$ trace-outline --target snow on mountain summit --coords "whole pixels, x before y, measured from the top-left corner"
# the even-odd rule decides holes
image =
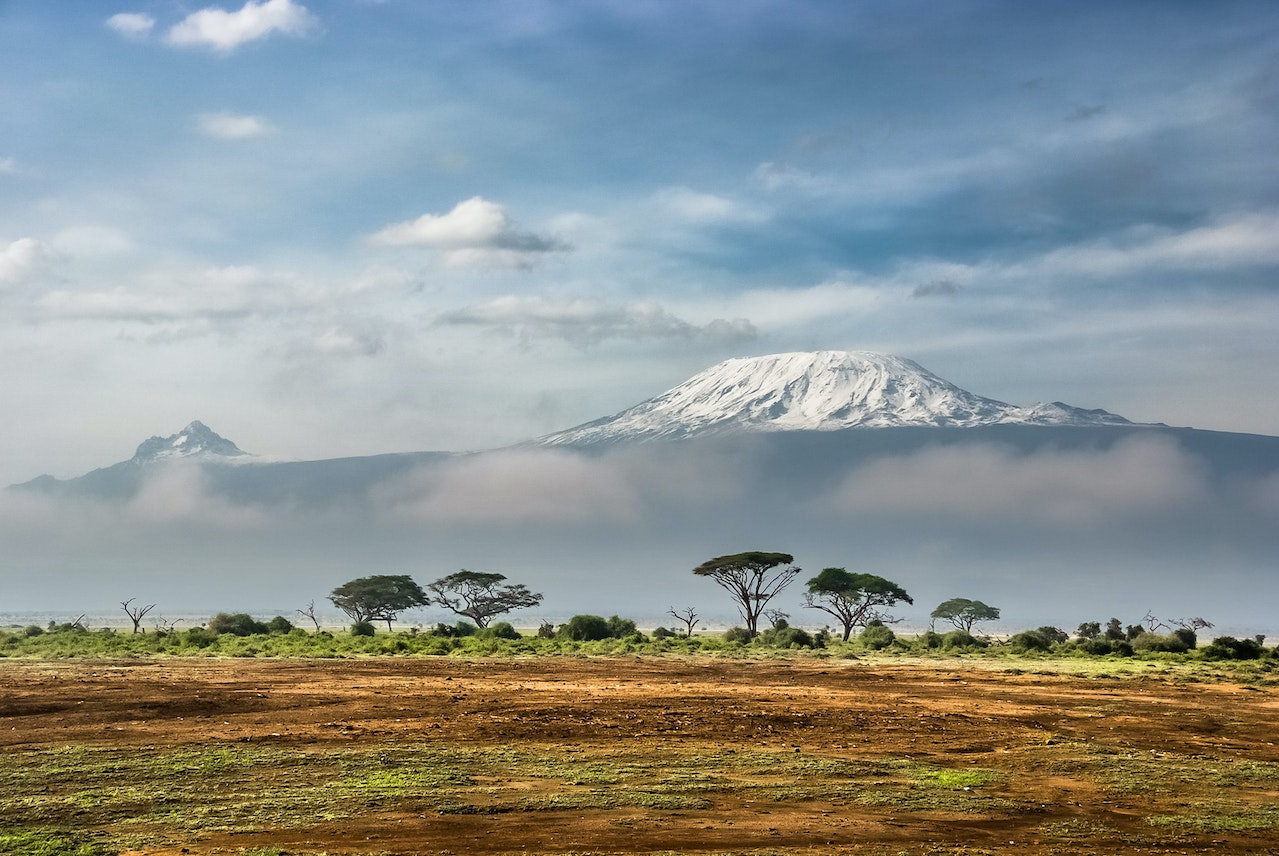
[[[233,442],[218,435],[197,419],[187,425],[181,432],[166,437],[154,436],[146,440],[138,446],[132,461],[138,464],[178,458],[227,458],[247,456]]]
[[[728,360],[698,374],[669,391],[618,414],[542,438],[541,443],[549,445],[579,445],[630,439],[673,438],[730,430],[773,431],[922,426],[968,427],[993,424],[1088,425],[1130,424],[1126,419],[1104,411],[1085,410],[1056,402],[1024,408],[972,394],[944,380],[909,359],[869,352],[820,351],[781,354]]]

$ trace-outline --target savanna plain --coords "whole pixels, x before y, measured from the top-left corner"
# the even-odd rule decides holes
[[[0,854],[309,856],[346,854],[669,853],[736,854],[1068,854],[1279,853],[1279,684],[1266,672],[1170,661],[988,657],[906,657],[870,654],[843,657],[658,655],[472,657],[0,659]]]

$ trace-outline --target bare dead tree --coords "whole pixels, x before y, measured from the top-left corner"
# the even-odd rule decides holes
[[[1194,617],[1186,619],[1180,618],[1174,619],[1170,619],[1169,623],[1177,628],[1184,629],[1196,632],[1202,629],[1212,629],[1214,624],[1201,617]]]
[[[790,615],[782,610],[773,608],[764,610],[764,617],[768,619],[773,628],[780,628],[786,626]]]
[[[140,627],[142,619],[154,608],[156,604],[151,604],[144,606],[139,605],[135,606],[132,605],[135,598],[131,598],[121,603],[124,610],[133,623],[133,634],[141,633],[145,634],[145,630]]]
[[[673,607],[667,612],[672,616],[686,625],[686,637],[691,638],[693,631],[699,620],[693,607],[688,607],[678,611]]]
[[[158,632],[171,632],[176,630],[176,626],[182,619],[178,619],[168,620],[162,616],[156,619],[155,627]]]
[[[81,630],[87,630],[87,626],[83,623],[86,617],[86,615],[82,613],[77,619],[70,623],[70,627]]]
[[[1167,625],[1154,616],[1151,610],[1148,610],[1141,623],[1144,625],[1147,631],[1152,633],[1161,628],[1167,629]]]
[[[320,629],[320,624],[316,616],[314,599],[307,604],[306,609],[299,609],[295,610],[298,614],[311,620],[315,627],[315,631],[318,633]]]

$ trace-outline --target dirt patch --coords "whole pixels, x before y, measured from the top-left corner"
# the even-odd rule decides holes
[[[1279,852],[1279,709],[1274,692],[1226,684],[1183,684],[1159,678],[1099,679],[949,667],[822,661],[551,657],[526,659],[204,660],[4,662],[0,671],[0,827],[49,830],[143,854],[213,854],[275,848],[290,854],[765,852],[947,853],[1012,852],[1039,853]]]

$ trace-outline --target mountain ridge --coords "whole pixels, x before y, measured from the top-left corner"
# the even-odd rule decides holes
[[[907,359],[868,351],[795,352],[726,360],[699,373],[678,386],[616,414],[538,438],[536,445],[584,445],[646,439],[684,437],[727,431],[835,430],[916,426],[961,427],[1000,424],[1018,424],[1064,426],[1133,425],[1129,420],[1103,410],[1088,410],[1057,402],[1020,407],[965,391]]]

